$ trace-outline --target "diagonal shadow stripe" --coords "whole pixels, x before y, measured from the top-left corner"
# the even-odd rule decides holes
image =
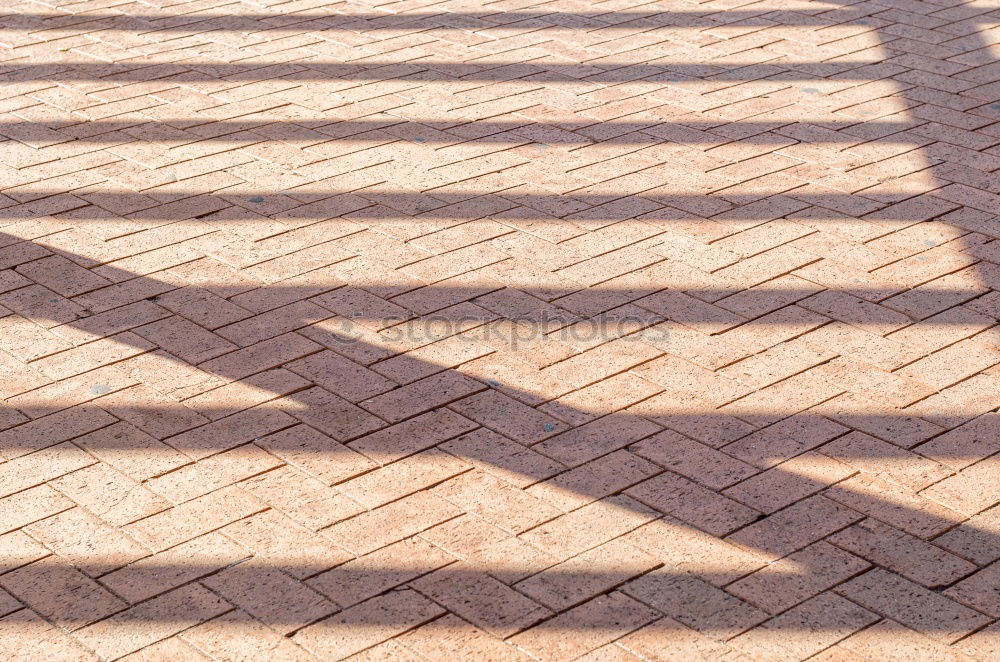
[[[275,393],[274,397],[282,397],[280,417],[269,416],[265,429],[240,423],[234,428],[228,421],[238,419],[246,413],[229,418],[230,411],[223,409],[220,416],[213,414],[212,406],[193,410],[218,420],[165,439],[166,444],[194,458],[214,456],[221,451],[238,449],[249,443],[257,444],[282,458],[291,452],[290,463],[335,460],[338,454],[354,454],[361,447],[378,459],[381,451],[376,443],[363,441],[381,429],[389,432],[384,441],[392,440],[392,425],[403,425],[432,409],[449,405],[470,394],[496,390],[524,401],[538,401],[516,384],[507,385],[480,373],[471,380],[462,374],[462,366],[452,370],[416,357],[413,364],[426,367],[432,375],[453,375],[471,385],[452,396],[431,401],[385,423],[363,411],[368,401],[361,401],[361,408],[335,396],[319,404],[310,396],[311,386],[301,386],[288,393]],[[869,460],[895,456],[899,447],[920,449],[920,443],[933,443],[933,438],[944,431],[932,424],[898,415],[882,416],[868,412],[843,414],[816,408],[826,415],[798,414],[796,409],[742,412],[706,411],[701,404],[673,409],[673,403],[685,404],[685,394],[665,391],[623,413],[612,413],[605,419],[613,429],[634,430],[638,421],[652,421],[723,449],[732,444],[739,444],[769,429],[795,430],[779,433],[778,439],[793,436],[815,440],[800,447],[800,452],[858,429],[887,439],[895,445],[883,445],[885,455],[869,452],[860,459]],[[63,418],[67,422],[60,424],[43,416],[51,412],[21,405],[24,395],[7,401],[25,411],[35,420],[25,420],[0,434],[0,453],[10,458],[53,449],[59,452],[61,442],[85,434],[79,443],[97,453],[113,450],[119,453],[129,450],[129,441],[114,437],[102,437],[101,430],[110,430],[117,420],[99,408],[85,402],[101,395],[114,396],[109,392],[138,382],[127,382],[96,391],[85,381],[77,388],[89,390],[90,396],[66,414],[52,413],[52,419]],[[934,531],[938,535],[958,527],[970,535],[986,541],[988,549],[1000,546],[995,534],[974,524],[960,524],[961,514],[946,515],[947,509],[930,513],[896,497],[837,485],[813,484],[808,477],[796,476],[793,471],[785,481],[809,486],[804,494],[822,493],[849,506],[844,512],[853,513],[842,523],[845,527],[867,515],[898,525],[908,520],[919,522],[920,531]],[[731,536],[738,541],[764,526],[761,522],[780,521],[784,507],[771,513],[761,513],[729,499],[721,506],[723,521],[731,520],[720,525],[717,512],[704,521],[690,501],[706,490],[691,482],[685,496],[663,500],[654,493],[633,492],[627,482],[612,491],[636,497],[619,502],[619,507],[643,518],[637,525],[664,516],[694,519],[691,524],[716,536]],[[608,498],[607,487],[586,482],[571,482],[560,485],[557,478],[556,483],[576,507]],[[305,451],[296,444],[284,449],[279,433],[292,428],[303,429],[303,423],[323,432],[321,444]],[[157,416],[170,415],[170,406],[157,410],[126,404],[109,408],[124,420],[152,420]],[[488,468],[496,462],[496,470],[518,473],[516,467],[506,466],[502,458],[492,453],[473,452],[456,454],[475,465]],[[628,437],[612,438],[601,441],[602,450],[586,451],[598,455],[616,450],[640,440]],[[560,411],[566,417],[582,416],[581,421],[595,421],[608,412],[577,409],[570,403]],[[210,361],[200,364],[228,381],[244,378],[244,374]],[[585,580],[612,588],[630,578],[611,573],[617,580],[608,585],[610,578],[600,575],[587,575]],[[779,550],[766,541],[750,538],[756,541],[749,547],[765,557]],[[365,341],[352,340],[343,344],[340,350],[365,351]],[[115,334],[108,336],[113,342],[128,345],[140,339]],[[34,482],[30,474],[25,482],[9,484],[14,492],[30,488]],[[963,464],[969,460],[959,455],[952,457],[935,455],[941,461]],[[386,457],[396,461],[423,448],[419,446],[401,455],[391,450]],[[85,317],[66,325],[89,333]],[[52,400],[47,403],[55,409],[61,409],[76,403]],[[546,478],[525,473],[521,478],[529,484]],[[677,476],[664,467],[658,467],[651,475]],[[157,569],[153,572],[169,575],[180,572],[180,568]],[[685,574],[667,573],[667,581],[679,581]],[[637,484],[651,479],[649,474],[629,482]],[[831,462],[851,462],[849,453]],[[704,578],[718,582],[722,576],[709,573]],[[216,431],[228,426],[230,433],[221,437]],[[301,328],[313,322],[308,318],[293,327]],[[72,398],[78,395],[64,389],[61,396]],[[327,480],[327,484],[346,483],[357,475],[341,481]],[[185,361],[166,356],[169,360],[185,366]],[[351,377],[344,374],[342,387],[349,384]],[[467,430],[460,428],[451,434],[450,439]],[[179,412],[188,409],[179,403],[173,407]],[[270,406],[263,402],[256,410],[263,411]],[[337,343],[328,341],[325,346],[337,348]],[[147,613],[141,612],[143,620],[152,617]],[[470,581],[469,575],[454,580]],[[149,345],[142,345],[142,351],[150,351]],[[77,427],[80,420],[85,421],[84,428]],[[780,465],[771,471],[785,471]],[[841,390],[829,393],[832,399]],[[558,570],[552,581],[559,581]],[[147,276],[134,280],[153,280]],[[469,421],[470,429],[479,426]],[[645,436],[656,434],[657,427]],[[163,476],[169,483],[171,473]],[[251,574],[259,572],[247,566]],[[385,574],[395,576],[390,568]],[[915,431],[909,437],[906,429]],[[832,622],[821,627],[834,627]],[[443,440],[435,439],[432,446]]]

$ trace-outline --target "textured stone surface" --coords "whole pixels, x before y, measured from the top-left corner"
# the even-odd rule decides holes
[[[790,660],[996,660],[1000,643],[1000,463],[1000,12],[992,2],[953,0],[486,2],[266,1],[174,3],[47,3],[12,0],[0,17],[0,632],[15,660]]]

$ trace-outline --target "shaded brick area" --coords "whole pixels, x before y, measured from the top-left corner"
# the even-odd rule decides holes
[[[998,660],[1000,653],[1000,11],[988,2],[494,2],[208,2],[5,4],[0,17],[0,634],[9,659],[138,660]]]

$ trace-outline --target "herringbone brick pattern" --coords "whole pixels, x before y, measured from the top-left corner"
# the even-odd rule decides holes
[[[1000,9],[994,0],[526,1],[7,1],[0,15],[0,541],[0,634],[4,660],[295,660],[884,661],[1000,660]]]

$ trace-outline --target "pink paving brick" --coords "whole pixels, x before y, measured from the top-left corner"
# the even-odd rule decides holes
[[[542,660],[991,661],[1000,657],[1000,493],[997,489],[1000,388],[1000,68],[994,7],[968,0],[940,3],[620,2],[242,3],[12,3],[1,20],[0,184],[0,632],[14,660]]]

